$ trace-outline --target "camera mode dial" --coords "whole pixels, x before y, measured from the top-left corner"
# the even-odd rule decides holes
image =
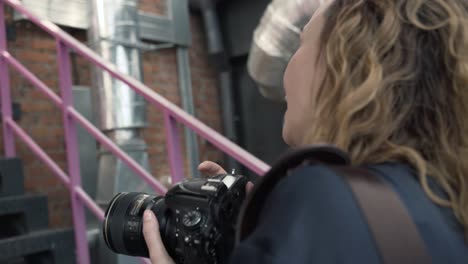
[[[200,212],[195,210],[193,210],[185,213],[182,218],[182,222],[184,226],[189,227],[193,227],[197,225],[201,222],[202,218],[202,216]]]

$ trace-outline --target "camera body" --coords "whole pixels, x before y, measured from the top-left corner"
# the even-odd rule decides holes
[[[185,263],[187,259],[192,263],[223,263],[234,246],[235,227],[239,209],[245,197],[245,189],[246,179],[243,177],[228,175],[221,175],[216,177],[203,180],[193,180],[184,182],[171,189],[166,195],[165,201],[167,206],[172,212],[172,220],[175,224],[174,234],[168,234],[177,238],[175,247],[171,255],[175,258],[177,263]]]
[[[247,178],[237,175],[217,175],[219,176],[203,179],[193,179],[184,181],[176,185],[167,192],[165,197],[148,195],[141,193],[120,193],[113,198],[106,212],[103,231],[106,244],[117,253],[136,256],[148,257],[148,251],[142,233],[142,220],[143,212],[147,209],[152,210],[158,219],[162,240],[168,252],[176,263],[202,263],[213,264],[226,262],[234,246],[236,224],[240,208],[245,198],[245,186],[247,182]]]

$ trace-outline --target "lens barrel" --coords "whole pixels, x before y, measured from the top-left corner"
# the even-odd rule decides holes
[[[150,257],[148,251],[142,232],[143,224],[143,214],[146,209],[152,210],[158,217],[161,231],[165,229],[166,219],[159,219],[164,217],[166,210],[163,197],[159,196],[153,196],[143,193],[129,192],[124,192],[116,195],[112,200],[106,211],[103,227],[103,236],[106,243],[109,248],[116,253],[134,256]],[[166,232],[161,232],[162,236]]]

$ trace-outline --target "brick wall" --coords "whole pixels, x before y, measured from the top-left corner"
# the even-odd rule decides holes
[[[63,132],[62,116],[60,111],[24,79],[11,69],[10,74],[13,100],[21,104],[23,115],[20,124],[47,153],[66,171],[66,162]],[[220,113],[215,71],[210,65],[206,53],[201,21],[198,16],[192,15],[190,20],[193,40],[190,51],[191,69],[194,99],[197,115],[201,120],[216,130],[221,131]],[[9,51],[53,90],[58,93],[57,67],[55,49],[55,41],[45,33],[29,22],[23,21],[15,23],[16,39],[8,41]],[[16,142],[18,155],[25,162],[25,188],[28,193],[40,193],[49,195],[49,210],[51,226],[71,226],[71,215],[68,191],[41,161],[36,158],[26,146],[21,143]],[[153,52],[144,52],[143,59],[144,83],[173,102],[179,105],[181,101],[179,93],[175,50],[165,50]],[[155,177],[160,178],[169,174],[166,155],[166,145],[161,113],[154,107],[148,105],[148,127],[142,132],[149,148],[150,169]],[[77,56],[73,73],[74,84],[90,86],[90,64]],[[150,13],[165,14],[166,5],[164,0],[141,0],[140,9]],[[203,140],[199,140],[202,159],[221,161],[222,157],[221,153],[208,143]],[[86,44],[86,32],[81,30],[74,30],[69,33]],[[0,142],[1,151],[3,151],[3,142]]]

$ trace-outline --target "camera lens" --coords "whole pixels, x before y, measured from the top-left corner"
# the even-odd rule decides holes
[[[163,241],[165,233],[167,219],[166,212],[167,214],[166,206],[164,202],[164,197],[158,196],[153,196],[143,193],[119,193],[114,197],[106,211],[103,227],[103,233],[104,239],[108,247],[116,253],[128,255],[148,257],[149,255],[142,231],[143,225],[143,214],[146,209],[150,209],[154,212],[158,219],[160,231]]]

